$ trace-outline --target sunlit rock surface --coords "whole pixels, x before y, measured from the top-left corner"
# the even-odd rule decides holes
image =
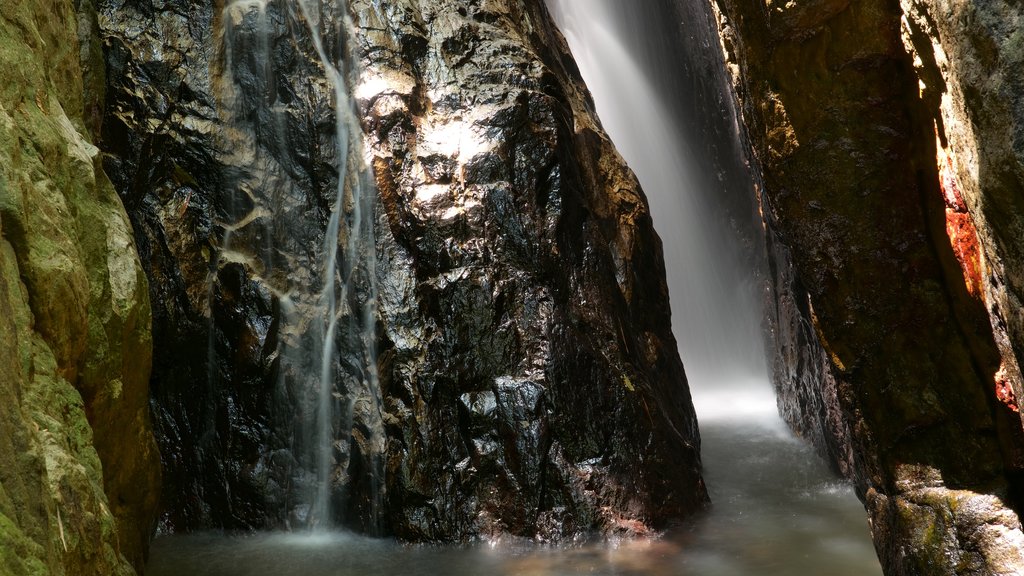
[[[381,11],[368,2],[353,2],[365,47],[359,94],[385,214],[381,231],[390,271],[382,284],[388,414],[392,417],[388,455],[389,491],[401,499],[392,506],[394,530],[415,537],[451,537],[453,524],[475,531],[559,536],[596,528],[608,531],[641,532],[692,512],[705,498],[696,470],[697,434],[669,323],[662,257],[642,192],[599,126],[574,65],[544,9],[531,2],[471,2],[391,2]]]
[[[101,168],[87,117],[102,94],[83,84],[83,71],[103,70],[94,48],[87,6],[80,22],[70,2],[6,2],[0,9],[0,212],[0,420],[0,572],[7,574],[132,574],[141,565],[155,521],[160,468],[149,424],[147,387],[151,360],[150,315],[145,277],[140,266],[125,211]]]
[[[796,429],[807,435],[856,483],[871,516],[875,542],[887,574],[1013,574],[1024,570],[1019,505],[1022,433],[1014,398],[1019,392],[1015,355],[1020,351],[1019,302],[1021,167],[1017,140],[1020,115],[1018,24],[1006,4],[909,3],[867,2],[754,3],[743,0],[721,0],[720,27],[751,141],[764,176],[763,207],[773,254],[775,370],[783,413]]]
[[[1022,390],[1020,363],[1024,355],[1024,139],[1024,76],[1020,71],[1024,65],[1024,30],[1017,7],[1010,3],[937,2],[933,1],[903,2],[902,40],[912,56],[922,101],[934,125],[940,182],[947,209],[947,231],[971,295],[985,303],[1003,362],[996,377],[997,395],[1004,404],[1018,409]]]
[[[661,251],[641,189],[601,129],[568,52],[539,1],[473,1],[351,2],[362,75],[348,75],[365,132],[364,158],[380,190],[377,213],[378,351],[382,405],[341,377],[335,392],[353,407],[351,430],[338,430],[332,485],[337,518],[348,526],[415,539],[461,539],[505,533],[556,539],[586,531],[643,533],[700,509],[707,499],[699,473],[699,440],[685,379],[671,333]],[[308,329],[297,294],[323,283],[317,259],[337,179],[332,99],[297,10],[288,1],[238,2],[214,9],[204,2],[101,1],[99,9],[108,65],[103,144],[108,171],[129,210],[152,282],[155,342],[154,401],[167,474],[168,529],[294,527],[304,522],[308,464],[298,452],[297,422],[310,413],[301,392],[308,376],[289,369],[285,349]],[[320,25],[331,55],[346,49],[338,30],[344,16],[330,11]],[[347,375],[363,360],[343,344],[334,370]],[[284,329],[286,311],[300,319]]]

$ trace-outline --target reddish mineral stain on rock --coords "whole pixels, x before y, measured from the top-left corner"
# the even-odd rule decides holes
[[[1019,412],[1019,408],[1009,379],[1007,375],[1005,366],[1001,366],[999,370],[995,375],[995,388],[997,398],[1015,412]]]
[[[955,255],[963,272],[966,285],[970,294],[979,299],[983,298],[980,249],[977,231],[958,184],[951,157],[943,149],[939,148],[939,162],[940,182],[945,202],[946,230]]]

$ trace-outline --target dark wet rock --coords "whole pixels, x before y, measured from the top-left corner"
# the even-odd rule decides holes
[[[357,90],[382,202],[381,241],[388,256],[405,265],[383,267],[381,311],[389,369],[384,391],[387,410],[404,423],[401,435],[395,427],[386,447],[391,526],[402,537],[442,539],[504,532],[551,539],[589,530],[641,532],[698,509],[705,497],[696,471],[697,437],[669,326],[660,250],[638,185],[601,131],[567,50],[542,8],[512,1],[483,4],[392,2],[384,8],[353,2],[365,67]]]
[[[851,417],[844,412],[838,398],[839,391],[830,359],[819,339],[812,321],[811,301],[797,276],[789,250],[776,235],[773,229],[766,232],[769,264],[768,289],[765,300],[766,334],[769,346],[772,378],[775,386],[780,415],[797,435],[813,444],[839,474],[847,479],[855,475],[852,448]]]
[[[307,301],[320,283],[319,251],[337,180],[331,94],[306,37],[301,51],[284,30],[294,16],[285,3],[272,3],[263,14],[255,3],[241,3],[220,11],[206,2],[100,2],[100,23],[106,43],[108,92],[103,130],[104,163],[129,211],[151,283],[156,346],[152,401],[168,479],[164,495],[166,529],[185,529],[213,526],[249,529],[282,525],[309,480],[293,452],[304,441],[293,422],[313,409],[300,406],[301,386],[291,381],[316,375],[296,374],[282,358],[281,349],[314,345],[283,329],[282,318],[302,302],[281,298],[294,285],[304,286]],[[272,36],[264,32],[264,23],[276,28]]]
[[[937,121],[940,106],[951,109],[932,70],[937,57],[921,28],[930,7],[914,5],[909,24],[894,2],[818,2],[770,6],[729,0],[718,2],[724,46],[740,96],[744,118],[764,179],[763,201],[772,254],[774,365],[782,412],[795,429],[811,438],[839,469],[853,478],[869,511],[875,542],[887,574],[1011,574],[1022,570],[1020,517],[1021,424],[1007,397],[1014,389],[1013,333],[998,318],[1011,316],[1014,288],[998,262],[984,274],[978,273],[977,234],[986,250],[1007,259],[1006,243],[990,241],[1008,230],[995,223],[969,226],[957,199],[962,183],[951,182],[946,166],[970,167],[948,161],[947,143],[962,140],[970,122]],[[1005,101],[986,94],[971,111],[999,109]],[[1010,201],[1005,188],[993,188],[989,208]],[[990,289],[982,302],[981,277],[991,276],[985,281],[1010,288]],[[931,15],[949,26],[956,19],[944,8]],[[966,30],[940,41],[966,46]],[[986,74],[1012,62],[1014,53],[1007,43],[1005,57]],[[960,66],[955,57],[938,65],[952,71]],[[999,121],[1012,124],[1012,113]]]
[[[640,188],[602,131],[566,47],[540,5],[507,0],[499,2],[352,2],[356,36],[342,35],[344,13],[326,11],[318,22],[326,54],[359,53],[363,72],[356,83],[351,61],[336,61],[355,96],[365,138],[345,162],[345,198],[351,198],[372,172],[381,197],[375,210],[377,278],[356,262],[354,287],[339,307],[338,358],[329,367],[341,417],[332,448],[333,515],[348,526],[422,540],[461,539],[506,533],[547,539],[595,530],[638,534],[701,509],[707,498],[699,474],[699,438],[670,326],[661,250]],[[312,522],[309,494],[315,481],[309,425],[315,414],[320,286],[324,286],[323,241],[339,180],[334,95],[299,6],[289,2],[238,2],[218,11],[199,1],[100,0],[100,24],[107,60],[107,92],[103,131],[104,164],[129,210],[151,284],[155,342],[153,402],[166,473],[167,529],[293,527]],[[368,327],[352,311],[377,291],[376,353],[363,348],[358,334]],[[381,389],[372,389],[366,358],[375,358]]]

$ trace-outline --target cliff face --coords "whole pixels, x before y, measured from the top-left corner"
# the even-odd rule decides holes
[[[0,232],[0,472],[0,571],[9,574],[132,574],[143,561],[145,547],[155,523],[155,491],[159,483],[159,463],[148,420],[148,388],[151,351],[149,307],[146,286],[124,210],[98,163],[99,151],[90,141],[86,112],[101,95],[82,82],[96,79],[82,72],[98,69],[87,8],[81,22],[70,2],[9,2],[0,7]]]
[[[101,1],[101,28],[106,39],[108,92],[103,139],[107,169],[128,208],[152,283],[156,348],[154,398],[166,472],[169,528],[295,526],[307,521],[311,472],[302,423],[315,411],[308,394],[315,380],[294,353],[310,345],[316,321],[309,305],[324,282],[323,247],[341,164],[350,167],[343,185],[346,215],[365,174],[377,182],[376,247],[359,257],[378,262],[374,283],[359,263],[353,299],[378,291],[375,355],[355,346],[352,333],[366,327],[342,311],[337,358],[328,365],[336,396],[351,416],[334,433],[331,474],[336,516],[351,526],[417,539],[459,539],[499,533],[556,538],[590,530],[642,532],[703,507],[706,497],[699,473],[699,439],[682,368],[670,330],[662,255],[641,190],[596,121],[578,73],[541,3],[516,0],[351,2],[347,12],[323,8],[312,17],[289,2],[243,3],[214,8],[204,1]],[[363,128],[352,157],[338,157],[332,89],[318,51],[356,54],[359,62],[336,59]],[[366,386],[375,369],[381,389]],[[356,24],[354,36],[346,35],[345,18]]]
[[[904,46],[912,54],[924,105],[935,130],[938,166],[945,207],[947,232],[971,295],[986,304],[1002,363],[996,381],[998,399],[1017,411],[1021,388],[1020,361],[1024,352],[1024,242],[1024,120],[1024,77],[1019,73],[1024,60],[1024,30],[1014,5],[1007,3],[978,4],[965,2],[901,2],[905,16],[902,27]]]
[[[776,378],[783,412],[796,429],[812,437],[842,471],[854,478],[871,517],[875,542],[887,574],[1007,574],[1021,571],[1023,536],[1018,515],[1021,463],[1021,425],[1015,399],[1019,394],[1020,308],[1020,231],[1021,173],[1019,65],[1019,26],[1002,4],[861,2],[827,1],[782,4],[726,0],[718,2],[720,28],[751,141],[764,176],[763,204],[773,255]]]
[[[485,532],[569,534],[590,529],[641,531],[692,512],[705,499],[697,472],[698,436],[669,322],[662,256],[641,191],[599,126],[574,64],[543,6],[532,2],[391,2],[384,10],[359,0],[352,5],[365,47],[359,95],[383,208],[382,245],[392,266],[384,283],[382,309],[387,367],[386,409],[395,418],[387,452],[389,491],[397,495],[395,527],[416,536],[435,536],[432,515]],[[426,502],[437,499],[448,504],[441,511]]]

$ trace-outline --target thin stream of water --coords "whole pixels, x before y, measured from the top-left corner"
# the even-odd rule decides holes
[[[338,258],[338,244],[348,164],[348,129],[343,111],[347,108],[348,97],[342,74],[325,52],[319,29],[321,17],[319,4],[310,4],[309,0],[298,0],[297,4],[309,31],[326,76],[334,91],[335,101],[335,129],[338,163],[338,178],[335,197],[324,240],[324,281],[321,298],[324,317],[319,354],[319,374],[316,446],[317,479],[311,514],[313,527],[318,530],[328,530],[333,524],[331,513],[331,472],[333,468],[334,417],[337,412],[333,382],[336,334],[339,314],[335,286]],[[345,256],[352,257],[355,253],[350,235]],[[348,287],[348,274],[344,274],[344,288]],[[346,295],[343,289],[342,302]]]
[[[360,128],[354,113],[349,87],[346,82],[347,66],[356,60],[345,47],[349,45],[348,34],[352,27],[346,1],[333,2],[333,7],[343,20],[339,30],[343,53],[336,61],[327,53],[320,31],[325,8],[323,0],[296,0],[328,81],[334,92],[335,126],[338,166],[336,195],[324,239],[324,284],[321,295],[324,322],[319,361],[319,391],[317,421],[317,471],[316,494],[313,500],[311,525],[318,530],[330,529],[334,522],[332,511],[333,473],[338,464],[334,459],[335,443],[350,443],[356,388],[361,388],[375,404],[371,409],[380,420],[379,384],[377,375],[374,325],[376,293],[375,248],[372,221],[375,191],[365,181],[358,166],[350,167],[350,163],[359,161],[350,157],[352,151],[359,149]],[[358,347],[354,354],[362,358],[354,382],[350,380],[346,395],[336,391],[334,373],[337,357],[338,322],[343,314],[347,316],[348,335],[346,341]],[[379,449],[372,457],[370,508],[368,524],[372,532],[379,529]],[[340,271],[340,295],[335,290],[335,279]],[[364,282],[364,294],[357,294],[357,284]],[[380,443],[380,438],[371,438],[371,445]],[[344,251],[339,254],[339,243],[344,244]]]
[[[236,129],[225,150],[233,150],[227,163],[244,167],[229,202],[230,222],[224,223],[219,259],[244,264],[246,273],[272,291],[280,304],[281,339],[278,350],[282,359],[277,402],[287,411],[297,401],[303,416],[284,425],[296,428],[279,432],[282,438],[296,437],[291,446],[297,457],[295,494],[288,495],[295,510],[293,527],[305,526],[321,532],[356,520],[346,517],[347,497],[337,479],[348,470],[356,401],[368,398],[371,405],[363,410],[363,429],[370,433],[361,453],[373,463],[359,467],[371,477],[363,480],[369,488],[367,511],[358,521],[371,532],[378,532],[383,440],[376,358],[375,314],[377,293],[374,226],[375,190],[361,158],[361,134],[349,85],[354,79],[355,56],[350,53],[352,25],[346,0],[232,0],[222,10],[225,74],[234,81],[224,85],[225,118]],[[291,42],[312,53],[315,62],[311,90],[330,102],[333,113],[333,157],[337,183],[322,201],[329,205],[322,243],[309,251],[306,239],[316,237],[305,206],[296,206],[293,183],[280,178],[281,171],[273,154],[289,141],[286,106],[275,97],[273,42],[279,42],[282,25]],[[215,330],[211,327],[209,349],[212,385]],[[296,260],[279,255],[287,250],[303,252]],[[284,267],[274,271],[276,258]],[[307,206],[318,200],[307,196]]]

